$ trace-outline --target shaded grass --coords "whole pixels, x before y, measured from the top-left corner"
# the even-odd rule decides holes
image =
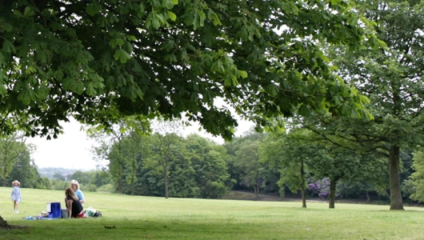
[[[21,189],[24,202],[20,205],[20,214],[12,214],[13,208],[10,198],[11,188],[0,188],[0,215],[11,224],[30,226],[30,229],[6,231],[0,231],[0,239],[146,239],[424,239],[424,233],[421,226],[424,221],[424,213],[422,208],[408,207],[406,211],[389,211],[389,206],[378,205],[336,204],[336,209],[328,209],[328,203],[308,203],[308,209],[301,209],[301,202],[264,202],[248,201],[160,198],[84,192],[87,199],[85,207],[91,206],[102,211],[103,218],[44,220],[22,220],[26,216],[36,216],[46,209],[46,202],[61,202],[63,208],[64,191],[55,191],[31,189]],[[109,227],[116,226],[108,230],[105,226]]]

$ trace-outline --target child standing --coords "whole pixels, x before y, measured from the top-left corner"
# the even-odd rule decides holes
[[[12,191],[11,198],[14,204],[14,213],[18,214],[19,212],[19,203],[22,201],[20,187],[20,182],[16,180],[12,182],[13,191],[12,189]]]

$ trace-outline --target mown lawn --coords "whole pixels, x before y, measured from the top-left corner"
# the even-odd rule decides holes
[[[0,188],[0,215],[11,224],[30,226],[23,230],[0,230],[0,239],[161,239],[320,239],[424,239],[424,208],[407,207],[405,211],[389,211],[389,206],[349,204],[336,204],[336,209],[328,209],[328,203],[308,203],[308,209],[302,209],[300,202],[267,202],[224,200],[185,199],[171,199],[84,192],[87,199],[85,206],[101,210],[103,214],[103,218],[44,220],[23,220],[27,216],[36,216],[45,211],[47,202],[63,202],[64,191],[56,191],[29,189],[21,189],[23,198],[20,208],[20,214],[14,214],[10,195],[12,188]],[[116,226],[110,229],[105,227]]]

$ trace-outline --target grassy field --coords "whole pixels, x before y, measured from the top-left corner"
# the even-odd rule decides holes
[[[300,202],[278,202],[192,199],[170,199],[84,192],[87,199],[85,206],[101,210],[103,214],[103,218],[43,220],[23,220],[27,216],[36,216],[45,211],[47,202],[63,202],[64,191],[56,191],[29,189],[21,189],[23,198],[20,208],[20,214],[14,214],[10,196],[12,188],[0,188],[0,215],[11,224],[30,226],[26,229],[0,230],[0,239],[140,239],[323,239],[424,239],[424,208],[406,208],[407,211],[389,211],[389,206],[349,204],[336,204],[336,209],[328,209],[328,203],[308,203],[308,209],[302,209]],[[116,226],[112,230],[104,227]]]

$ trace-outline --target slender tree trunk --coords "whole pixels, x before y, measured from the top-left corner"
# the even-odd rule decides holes
[[[259,200],[258,191],[258,184],[257,182],[254,186],[253,184],[253,188],[255,196],[255,200]]]
[[[122,182],[122,175],[123,169],[122,171],[123,166],[122,168],[123,163],[121,153],[122,155],[122,146],[121,142],[122,138],[119,138],[118,149],[119,153],[118,157],[119,161],[119,178],[118,185],[119,193],[121,194],[123,193],[122,186],[123,185]]]
[[[366,191],[367,202],[370,202],[370,197],[368,191]]]
[[[7,186],[7,182],[6,178],[4,178],[3,183],[3,187],[7,187],[8,185]]]
[[[390,149],[389,156],[389,160],[390,182],[390,210],[404,210],[403,206],[403,202],[402,198],[400,185],[399,168],[400,160],[399,162],[400,154],[400,150],[399,146],[392,146]]]
[[[307,208],[306,201],[305,191],[305,187],[303,185],[301,189],[302,201],[302,208]]]
[[[301,186],[302,203],[302,208],[307,208],[306,203],[305,186],[304,169],[304,163],[302,158],[301,160],[300,176],[301,178],[301,184],[302,188]]]
[[[168,157],[165,161],[164,168],[164,174],[165,190],[165,198],[168,199],[168,176],[167,172],[168,168]]]
[[[120,164],[119,169],[119,176],[118,185],[119,193],[121,194],[123,193],[122,186],[122,167]]]
[[[336,184],[336,180],[337,182],[336,178],[330,178],[330,185],[329,202],[329,208],[335,208],[335,200]]]
[[[7,156],[8,155],[4,156],[3,167],[3,187],[7,187],[7,178],[6,174],[7,170]]]

